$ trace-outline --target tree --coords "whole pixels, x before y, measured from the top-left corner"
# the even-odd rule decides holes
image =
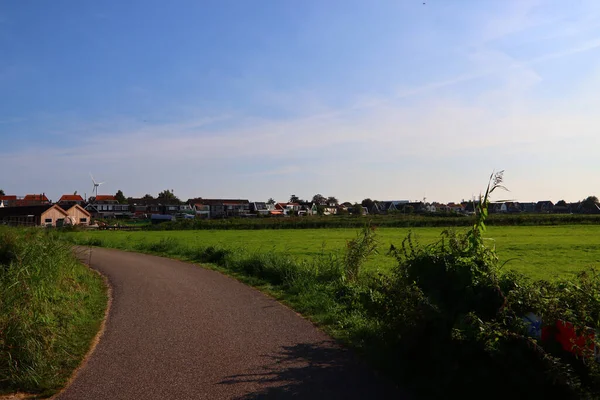
[[[561,200],[557,202],[555,206],[562,207],[567,207],[567,204],[565,200]]]
[[[367,199],[362,200],[361,204],[362,206],[367,208],[367,210],[371,210],[374,204],[374,201],[369,198],[365,198]]]
[[[336,207],[339,203],[338,199],[333,196],[331,196],[327,198],[326,203],[329,205],[336,205]]]
[[[154,200],[154,197],[153,196],[149,194],[145,194],[142,198],[146,200]]]
[[[0,196],[4,196],[5,194],[4,190],[2,189],[0,189]]]
[[[269,198],[267,202],[265,203],[268,204],[272,205],[276,203],[274,199],[273,198]]]
[[[168,190],[168,189],[159,193],[157,198],[165,202],[176,203],[180,203],[180,201],[174,194],[173,190]]]
[[[115,195],[115,199],[117,200],[119,204],[126,204],[127,202],[127,201],[122,191],[120,190],[118,190]]]
[[[317,204],[318,205],[325,205],[326,201],[326,199],[323,195],[319,194],[313,195],[312,202]]]
[[[594,210],[598,208],[599,199],[595,196],[588,196],[586,199],[581,202],[581,205],[584,210]]]
[[[301,199],[294,194],[293,193],[290,197],[289,202],[292,203],[298,203],[300,200]]]

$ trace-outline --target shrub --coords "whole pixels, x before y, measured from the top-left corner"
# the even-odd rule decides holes
[[[513,273],[500,276],[498,261],[494,251],[485,247],[481,235],[485,227],[486,212],[480,209],[474,225],[467,234],[461,235],[446,231],[439,243],[422,247],[409,236],[400,249],[392,248],[391,252],[399,261],[392,276],[382,278],[378,288],[377,307],[371,307],[381,327],[374,341],[377,352],[385,356],[382,363],[388,372],[404,382],[413,382],[416,391],[428,397],[439,397],[449,393],[460,393],[468,398],[475,397],[495,398],[559,396],[563,398],[596,398],[600,393],[600,369],[588,344],[567,352],[552,336],[552,328],[557,320],[572,322],[580,335],[588,328],[599,329],[600,305],[600,278],[595,272],[582,274],[573,282],[530,282],[522,276]],[[548,338],[531,337],[523,318],[527,312],[534,312],[546,322],[550,333]],[[485,211],[489,193],[501,183],[501,175],[494,178],[480,203]]]

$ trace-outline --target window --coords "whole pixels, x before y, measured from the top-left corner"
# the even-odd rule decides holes
[[[87,222],[87,218],[80,218],[80,223],[86,223]]]
[[[51,223],[53,222],[51,218],[47,218],[43,221],[46,223]]]

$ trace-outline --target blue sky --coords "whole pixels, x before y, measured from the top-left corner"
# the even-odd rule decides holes
[[[504,169],[509,198],[525,201],[546,199],[576,201],[592,194],[599,195],[600,145],[600,3],[596,1],[490,0],[362,1],[172,1],[85,2],[60,0],[51,2],[0,2],[0,188],[11,194],[46,193],[56,201],[62,193],[91,193],[90,173],[105,184],[100,188],[109,195],[121,188],[127,197],[173,189],[178,197],[239,197],[262,202],[270,197],[284,202],[292,193],[307,199],[318,193],[354,202],[364,198],[457,201],[479,193],[493,169]]]

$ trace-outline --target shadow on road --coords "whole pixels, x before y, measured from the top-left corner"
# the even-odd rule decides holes
[[[283,347],[281,352],[277,355],[265,356],[268,361],[264,367],[255,373],[230,376],[223,380],[219,384],[232,385],[243,383],[253,383],[268,386],[261,390],[238,398],[246,400],[255,399],[306,399],[373,399],[386,398],[401,399],[408,398],[401,394],[393,385],[378,377],[368,368],[361,364],[350,352],[340,348],[332,347],[331,343],[324,342],[315,344],[301,344]]]

